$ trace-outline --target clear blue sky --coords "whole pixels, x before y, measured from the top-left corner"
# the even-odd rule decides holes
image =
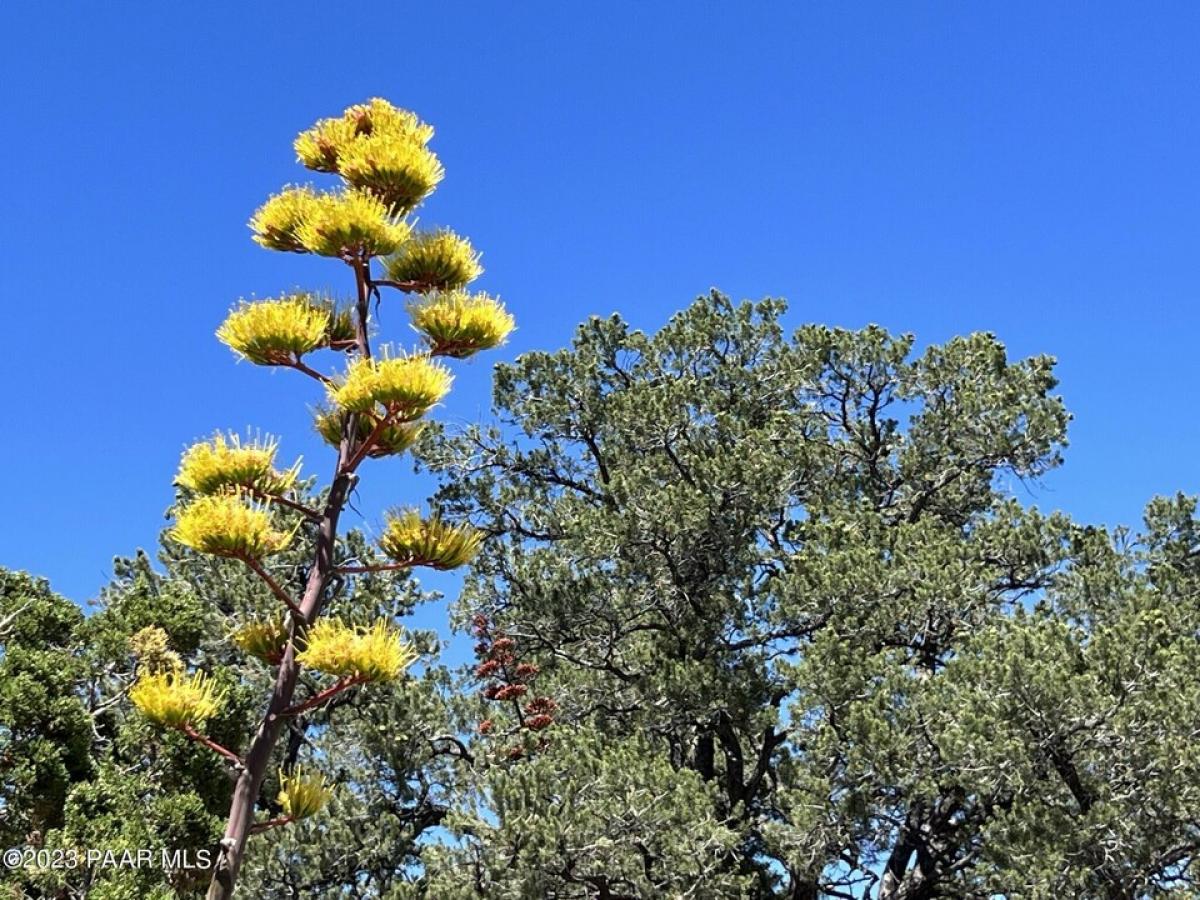
[[[306,404],[317,397],[303,377],[236,364],[211,333],[236,298],[294,286],[345,287],[341,265],[259,250],[244,225],[256,204],[284,183],[307,178],[291,157],[290,139],[315,119],[377,94],[414,109],[433,123],[448,177],[420,218],[468,233],[485,253],[484,288],[501,293],[519,318],[520,330],[500,356],[563,345],[580,319],[617,310],[649,329],[713,285],[740,297],[787,296],[793,319],[914,330],[922,344],[980,328],[998,332],[1014,354],[1056,353],[1073,423],[1066,467],[1046,480],[1035,501],[1093,522],[1134,522],[1151,494],[1200,488],[1195,459],[1200,430],[1193,407],[1200,240],[1200,5],[1162,4],[619,4],[189,4],[5,4],[0,31],[0,155],[6,175],[0,230],[0,287],[7,326],[0,363],[5,389],[0,563],[47,575],[58,590],[82,603],[108,579],[111,556],[155,545],[180,449],[218,427],[268,429],[323,475],[330,460],[310,435]],[[486,417],[490,359],[465,368],[445,413],[458,421]],[[413,498],[407,464],[372,464],[363,511]],[[382,319],[392,336],[409,334],[395,303]]]

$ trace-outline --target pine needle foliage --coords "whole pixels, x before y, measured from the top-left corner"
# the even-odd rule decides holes
[[[197,551],[223,557],[256,560],[283,550],[290,542],[292,535],[273,529],[271,518],[264,506],[246,501],[241,491],[199,497],[183,506],[176,515],[176,524],[169,534],[174,540]]]
[[[277,796],[277,800],[286,815],[293,820],[308,818],[319,812],[326,804],[332,796],[332,790],[322,775],[306,773],[302,766],[296,766],[290,772],[279,770],[280,791]]]
[[[396,680],[417,657],[416,651],[404,641],[400,632],[385,621],[379,620],[368,628],[355,627],[333,619],[323,619],[308,632],[304,649],[297,657],[302,664],[321,672],[340,677],[357,677],[371,682]]]
[[[399,563],[445,570],[456,568],[469,563],[477,553],[482,541],[483,533],[469,526],[449,524],[436,517],[423,519],[418,511],[409,509],[394,513],[388,519],[385,531],[379,541],[380,549],[389,557]]]
[[[243,301],[229,314],[216,333],[218,338],[241,357],[259,365],[287,365],[294,359],[328,344],[333,330],[333,311],[315,300],[311,295],[299,293],[272,299],[250,302]]]
[[[129,697],[134,706],[151,722],[164,727],[181,728],[185,726],[198,726],[218,712],[224,698],[223,692],[216,689],[211,680],[203,673],[187,674],[180,670],[148,671],[141,675],[130,690]]]
[[[342,382],[329,386],[329,398],[344,410],[355,412],[373,412],[378,405],[383,407],[394,420],[403,421],[418,418],[447,395],[453,379],[448,369],[423,354],[401,354],[377,359],[356,358],[351,363]]]
[[[414,327],[427,337],[433,353],[454,358],[464,358],[502,344],[514,327],[514,319],[497,299],[485,293],[470,294],[463,291],[435,292],[411,303],[409,309]]]
[[[389,278],[399,282],[419,284],[426,290],[451,290],[463,288],[483,273],[478,254],[468,240],[447,229],[440,229],[435,231],[418,233],[402,246],[397,254],[385,261],[385,268]]]
[[[245,488],[269,494],[281,494],[294,486],[300,470],[299,460],[290,469],[278,471],[274,465],[278,443],[271,437],[253,439],[244,445],[237,434],[228,436],[218,433],[212,439],[195,444],[183,453],[175,484],[198,495],[209,495],[227,491],[232,488]]]

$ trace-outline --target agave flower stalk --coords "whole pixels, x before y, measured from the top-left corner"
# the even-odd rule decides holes
[[[445,229],[414,235],[408,214],[434,190],[445,173],[429,144],[434,130],[412,113],[377,98],[320,121],[295,139],[296,158],[311,171],[341,176],[340,189],[293,185],[270,197],[249,220],[254,241],[267,249],[328,257],[348,265],[356,287],[349,308],[302,291],[237,306],[217,334],[240,358],[258,365],[292,368],[319,382],[331,406],[317,415],[316,429],[336,450],[331,479],[318,510],[289,497],[297,471],[274,468],[274,443],[236,444],[216,439],[194,451],[181,469],[180,486],[189,493],[177,513],[173,537],[194,550],[243,561],[290,613],[279,621],[259,620],[235,629],[231,638],[241,650],[274,667],[275,685],[243,757],[212,747],[241,766],[208,893],[209,900],[228,900],[233,894],[249,835],[316,813],[330,797],[324,780],[295,770],[281,774],[278,801],[285,815],[256,822],[263,785],[285,721],[327,703],[332,697],[359,685],[401,678],[417,656],[387,621],[364,628],[321,619],[334,585],[357,573],[424,565],[445,570],[470,561],[482,536],[468,527],[408,513],[394,516],[380,544],[391,563],[369,567],[340,566],[339,523],[363,461],[405,452],[420,433],[421,419],[448,393],[453,376],[438,358],[461,358],[504,342],[513,319],[491,296],[463,291],[480,273],[479,256],[467,240]],[[370,334],[371,300],[380,300],[383,286],[422,297],[408,311],[425,343],[423,350],[373,355]],[[301,584],[291,584],[270,572],[270,557],[298,537],[312,542],[312,555]],[[347,355],[344,374],[336,378],[305,360],[320,349]],[[207,743],[197,727],[203,719],[184,708],[176,716],[167,705],[163,714],[194,741]],[[324,674],[333,682],[305,699],[296,696],[302,666]]]

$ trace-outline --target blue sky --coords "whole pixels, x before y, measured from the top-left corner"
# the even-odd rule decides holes
[[[0,362],[6,393],[0,564],[46,575],[60,592],[83,603],[109,579],[111,556],[155,545],[181,448],[218,428],[269,430],[320,475],[331,462],[311,435],[307,407],[318,396],[300,375],[237,364],[211,334],[233,301],[296,286],[348,289],[341,264],[262,251],[249,241],[245,220],[268,193],[309,176],[292,161],[291,137],[316,119],[378,94],[432,121],[448,177],[419,218],[467,233],[484,253],[484,287],[503,296],[521,325],[507,349],[464,367],[443,416],[457,422],[487,418],[490,362],[528,349],[561,347],[585,316],[620,311],[639,327],[653,328],[712,285],[740,297],[786,296],[792,320],[913,330],[922,344],[980,328],[997,332],[1017,356],[1048,351],[1061,359],[1062,390],[1075,416],[1066,463],[1031,499],[1091,522],[1134,522],[1151,494],[1200,488],[1193,457],[1199,436],[1191,379],[1198,311],[1200,7],[1193,4],[622,4],[364,4],[202,4],[8,4],[0,17],[0,160],[6,173],[0,231],[0,286],[8,332]],[[427,493],[403,463],[368,468],[362,507],[371,523],[380,509]],[[384,334],[406,339],[406,320],[397,304],[383,309]]]

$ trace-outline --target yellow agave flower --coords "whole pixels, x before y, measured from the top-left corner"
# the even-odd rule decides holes
[[[382,98],[374,98],[363,104],[357,104],[346,109],[341,117],[323,119],[298,136],[294,144],[298,161],[310,169],[323,172],[336,173],[339,168],[339,156],[342,150],[358,139],[384,133],[398,140],[404,140],[424,146],[432,138],[434,131],[432,127],[424,123],[412,112],[398,108]]]
[[[485,293],[469,294],[463,291],[435,292],[410,304],[409,310],[415,328],[428,338],[433,353],[458,358],[466,357],[482,350],[494,348],[503,342],[514,328],[514,319],[497,299]]]
[[[368,455],[375,458],[404,453],[414,444],[424,429],[425,422],[399,422],[385,426],[376,439]],[[325,442],[335,447],[339,446],[343,435],[345,413],[337,409],[319,409],[316,413],[314,423],[316,429]],[[370,416],[360,415],[357,424],[357,438],[362,440],[369,436],[374,428],[375,422]]]
[[[268,249],[300,253],[309,252],[297,235],[298,230],[317,204],[318,197],[310,186],[298,187],[287,187],[281,193],[271,196],[253,215],[249,224],[254,233],[253,241]]]
[[[199,725],[217,713],[224,699],[224,693],[215,689],[210,679],[201,672],[190,675],[178,670],[143,673],[129,691],[130,700],[145,717],[158,725],[176,728]]]
[[[342,258],[362,258],[392,254],[408,239],[411,229],[407,223],[393,219],[386,204],[369,193],[359,190],[346,191],[318,195],[305,209],[302,218],[295,230],[296,237],[304,249],[319,255]]]
[[[170,649],[168,635],[163,629],[157,626],[147,626],[129,637],[128,642],[130,650],[144,671],[161,672],[175,671],[182,668],[182,661],[177,653]]]
[[[476,279],[483,271],[478,254],[467,240],[447,229],[431,232],[419,233],[402,246],[399,252],[384,263],[389,279],[401,282],[410,282],[422,285],[424,290],[438,289],[443,290],[459,289]]]
[[[316,670],[339,677],[359,677],[367,681],[384,681],[397,679],[417,657],[416,651],[402,639],[400,632],[382,619],[367,629],[357,628],[332,619],[321,619],[308,633],[305,639],[305,649],[296,657],[300,663]]]
[[[293,535],[273,530],[270,517],[263,506],[246,503],[239,491],[200,497],[186,505],[176,514],[176,524],[169,534],[174,540],[193,549],[218,556],[242,559],[257,559],[284,550]]]
[[[286,365],[297,357],[328,344],[333,326],[333,310],[308,294],[299,293],[252,302],[243,301],[229,314],[216,333],[218,338],[243,358],[260,365]]]
[[[310,817],[320,811],[332,796],[332,790],[321,775],[308,775],[301,766],[295,766],[290,773],[280,769],[279,774],[280,789],[277,799],[285,814],[294,820]]]
[[[249,655],[269,665],[277,665],[281,660],[290,636],[286,623],[280,619],[254,620],[243,624],[233,631],[231,638],[233,643]]]
[[[449,370],[433,361],[428,356],[417,354],[369,359],[357,358],[352,361],[343,380],[329,387],[329,398],[342,409],[357,412],[374,412],[377,405],[382,405],[399,420],[410,420],[420,417],[449,392],[452,380]]]
[[[389,517],[385,530],[379,541],[380,548],[389,557],[397,562],[413,566],[423,566],[444,570],[456,568],[470,562],[478,552],[483,537],[483,533],[468,525],[454,525],[442,522],[439,518],[422,519],[417,510],[404,510]]]
[[[376,132],[350,142],[339,150],[338,167],[341,174],[350,184],[377,197],[395,215],[402,215],[412,210],[431,193],[444,176],[444,169],[435,154],[421,143],[385,132]]]
[[[215,494],[234,487],[252,488],[271,494],[280,494],[293,486],[299,473],[300,461],[282,473],[273,467],[278,444],[270,436],[243,445],[237,435],[224,436],[218,432],[211,440],[197,443],[183,453],[175,484],[197,494]]]

